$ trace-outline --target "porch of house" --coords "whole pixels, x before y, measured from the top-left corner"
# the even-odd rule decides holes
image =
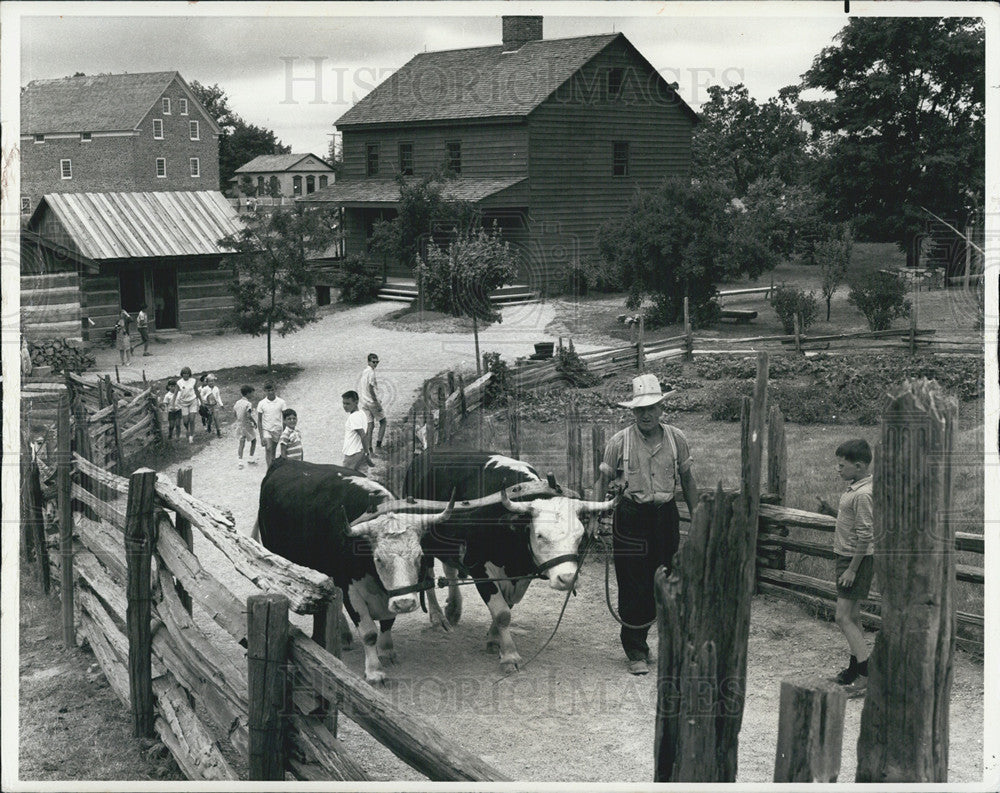
[[[418,289],[415,279],[395,276],[386,276],[383,285],[378,294],[378,300],[405,303],[409,304],[418,298]],[[539,292],[531,288],[528,284],[519,283],[505,286],[491,293],[490,298],[493,303],[500,305],[519,305],[527,303],[537,302],[540,298]]]

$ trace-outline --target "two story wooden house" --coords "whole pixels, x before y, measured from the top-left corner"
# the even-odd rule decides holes
[[[31,215],[43,195],[61,193],[180,191],[217,190],[219,177],[219,128],[177,71],[86,76],[31,81],[21,93],[21,215]]]
[[[343,137],[344,173],[335,185],[298,199],[302,202],[334,204],[343,208],[347,254],[365,251],[375,218],[393,216],[399,200],[398,176],[418,178],[445,167],[453,177],[442,183],[445,195],[475,201],[488,224],[495,220],[508,238],[525,252],[523,279],[536,289],[555,291],[563,286],[567,269],[576,262],[598,261],[597,230],[604,221],[623,215],[636,191],[655,189],[665,178],[689,176],[692,132],[698,116],[622,33],[543,41],[542,17],[504,17],[502,45],[418,54],[335,122]],[[396,267],[389,275],[411,275]]]

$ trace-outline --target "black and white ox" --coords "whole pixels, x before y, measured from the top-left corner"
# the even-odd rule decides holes
[[[437,514],[368,513],[369,504],[387,506],[396,503],[389,489],[349,468],[279,458],[270,466],[261,484],[256,530],[264,547],[288,560],[329,575],[344,594],[345,607],[362,634],[365,657],[365,679],[370,683],[382,683],[385,678],[380,659],[390,664],[396,661],[390,631],[396,616],[416,610],[418,602],[416,592],[420,590],[422,557],[421,541],[432,525],[449,517],[450,507]]]
[[[423,539],[424,554],[441,560],[447,577],[454,582],[459,572],[477,579],[476,587],[493,617],[486,644],[489,650],[498,651],[503,672],[515,671],[522,662],[510,632],[511,607],[522,599],[533,577],[547,578],[550,587],[564,592],[573,587],[578,573],[579,551],[588,515],[612,509],[616,501],[592,502],[561,494],[558,488],[547,487],[535,468],[518,460],[491,452],[467,451],[440,451],[417,456],[407,471],[405,491],[411,497],[440,501],[450,498],[470,501],[501,493],[494,503],[455,510],[447,520],[438,521]],[[446,613],[442,613],[432,589],[428,591],[428,607],[432,623],[447,630],[459,620],[461,599],[456,585],[450,585]],[[520,483],[532,484],[536,497],[524,501],[512,500],[506,493]]]

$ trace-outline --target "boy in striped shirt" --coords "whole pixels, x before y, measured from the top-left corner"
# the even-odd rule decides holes
[[[282,412],[283,428],[277,447],[277,456],[289,459],[303,460],[303,449],[301,435],[296,428],[297,422],[297,413],[292,409],[286,409]]]

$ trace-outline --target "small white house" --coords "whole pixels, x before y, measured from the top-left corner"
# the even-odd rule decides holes
[[[241,196],[253,196],[260,197],[278,195],[294,198],[310,194],[334,183],[334,169],[329,163],[312,153],[298,154],[260,155],[235,170],[234,184]]]

